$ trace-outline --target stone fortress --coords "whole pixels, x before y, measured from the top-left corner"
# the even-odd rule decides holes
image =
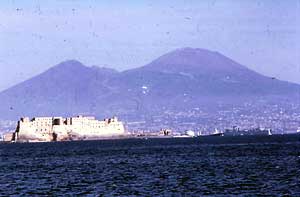
[[[61,117],[37,117],[30,120],[28,117],[21,118],[18,122],[17,128],[12,137],[12,141],[25,141],[29,142],[38,141],[62,141],[73,140],[96,139],[103,138],[116,137],[125,135],[125,131],[123,123],[119,121],[116,117],[105,119],[102,121],[96,120],[95,117],[78,116],[76,117],[65,118]]]

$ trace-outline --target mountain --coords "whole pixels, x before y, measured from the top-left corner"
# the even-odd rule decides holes
[[[59,64],[39,75],[19,84],[0,93],[0,100],[2,104],[0,110],[2,117],[14,118],[26,115],[30,116],[45,115],[59,115],[89,112],[99,97],[109,97],[109,94],[112,92],[106,84],[109,79],[119,73],[116,71],[111,69],[91,67],[93,68],[84,66],[79,61],[71,60]]]
[[[100,117],[114,115],[118,115],[129,119],[133,116],[137,119],[146,117],[150,114],[158,115],[163,114],[165,110],[180,109],[184,110],[205,105],[213,106],[219,101],[232,104],[250,99],[254,100],[260,97],[270,98],[285,97],[292,97],[298,93],[300,86],[261,75],[216,52],[201,49],[183,48],[168,53],[142,67],[121,72],[107,68],[101,68],[96,66],[88,67],[75,60],[65,61],[34,77],[0,93],[0,119],[16,119],[22,116],[60,116],[80,114],[96,115]]]
[[[205,97],[242,96],[278,95],[289,94],[294,94],[299,90],[299,86],[294,84],[277,80],[273,78],[264,76],[253,71],[216,52],[212,52],[207,50],[201,49],[183,48],[168,53],[160,57],[149,64],[139,68],[130,70],[120,73],[119,83],[129,85],[136,90],[140,87],[147,86],[149,95],[160,97],[162,96],[177,97],[185,96],[189,95],[193,97]]]

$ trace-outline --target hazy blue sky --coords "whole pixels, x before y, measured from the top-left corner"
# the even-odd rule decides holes
[[[272,1],[265,0],[205,1],[194,0],[146,1],[141,0],[121,1],[112,0],[102,1],[69,1],[65,0],[55,1],[5,0],[0,2],[0,90],[33,76],[58,63],[67,59],[76,59],[87,65],[95,65],[111,67],[120,70],[141,66],[161,55],[173,49],[184,47],[193,47],[204,48],[217,51],[261,73],[283,79],[300,83],[300,0]]]

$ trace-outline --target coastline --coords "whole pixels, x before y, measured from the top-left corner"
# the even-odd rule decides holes
[[[108,137],[94,138],[74,140],[56,141],[18,141],[16,142],[0,141],[0,144],[16,144],[51,143],[59,143],[78,142],[82,142],[87,141],[85,142],[100,141],[111,141],[134,140],[142,140],[144,141],[149,140],[153,141],[154,140],[159,140],[157,141],[173,139],[172,140],[180,141],[185,139],[189,139],[193,141],[197,141],[200,143],[206,143],[210,144],[211,143],[215,143],[219,144],[226,143],[232,144],[241,143],[251,144],[256,143],[267,143],[272,142],[279,143],[288,141],[295,142],[300,142],[300,133],[293,133],[291,134],[285,134],[263,135],[251,135],[229,136],[207,136],[187,137],[165,136],[138,136]]]

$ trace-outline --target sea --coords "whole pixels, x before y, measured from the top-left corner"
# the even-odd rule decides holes
[[[274,135],[272,136],[249,136],[182,138],[156,139],[131,139],[40,143],[0,143],[0,196],[132,196],[300,196],[300,135]]]

